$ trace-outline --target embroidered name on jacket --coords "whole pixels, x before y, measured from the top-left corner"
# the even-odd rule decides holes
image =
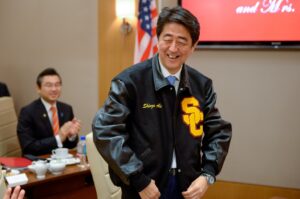
[[[204,115],[202,111],[200,109],[199,102],[196,98],[192,97],[187,97],[189,98],[184,98],[181,103],[182,111],[186,114],[183,114],[183,122],[190,127],[189,128],[189,129],[192,136],[197,137],[201,136],[203,133],[203,123]]]
[[[162,104],[159,103],[157,104],[144,103],[142,108],[145,109],[152,109],[156,108],[157,109],[161,109],[162,108]]]

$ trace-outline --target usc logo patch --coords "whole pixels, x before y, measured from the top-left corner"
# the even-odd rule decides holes
[[[204,115],[202,111],[200,109],[199,102],[196,98],[192,97],[187,97],[189,98],[184,98],[181,103],[181,105],[182,109],[185,114],[183,114],[183,120],[185,124],[189,126],[189,129],[192,136],[197,137],[201,136],[203,133],[203,123]]]

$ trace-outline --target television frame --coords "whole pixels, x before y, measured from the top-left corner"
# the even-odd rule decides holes
[[[235,49],[254,50],[260,49],[273,50],[300,50],[300,40],[298,41],[229,41],[198,41],[197,49]],[[182,6],[182,0],[177,0],[177,4],[178,6]],[[200,38],[201,36],[201,29],[200,31]],[[200,23],[200,28],[201,26],[201,21]]]

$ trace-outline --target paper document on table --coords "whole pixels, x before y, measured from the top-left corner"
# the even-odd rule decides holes
[[[23,185],[27,183],[28,181],[27,175],[24,173],[15,175],[9,176],[7,176],[5,177],[9,187],[14,187],[19,185]]]

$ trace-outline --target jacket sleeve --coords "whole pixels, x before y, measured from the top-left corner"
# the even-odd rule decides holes
[[[222,119],[220,114],[218,110],[215,106],[216,102],[216,94],[213,89],[212,83],[211,79],[206,85],[206,102],[204,108],[204,137],[202,141],[202,152],[203,154],[202,159],[203,167],[202,165],[203,172],[208,173],[215,176],[220,172],[228,152],[229,147],[232,135],[232,129],[230,123]]]
[[[124,83],[120,80],[112,80],[111,86],[108,98],[102,108],[97,112],[92,124],[93,136],[96,147],[115,174],[121,179],[123,183],[132,185],[137,191],[141,191],[143,189],[149,184],[151,179],[143,174],[143,165],[142,161],[138,159],[133,150],[129,145],[129,140],[130,134],[127,130],[126,122],[130,116],[130,99]]]

